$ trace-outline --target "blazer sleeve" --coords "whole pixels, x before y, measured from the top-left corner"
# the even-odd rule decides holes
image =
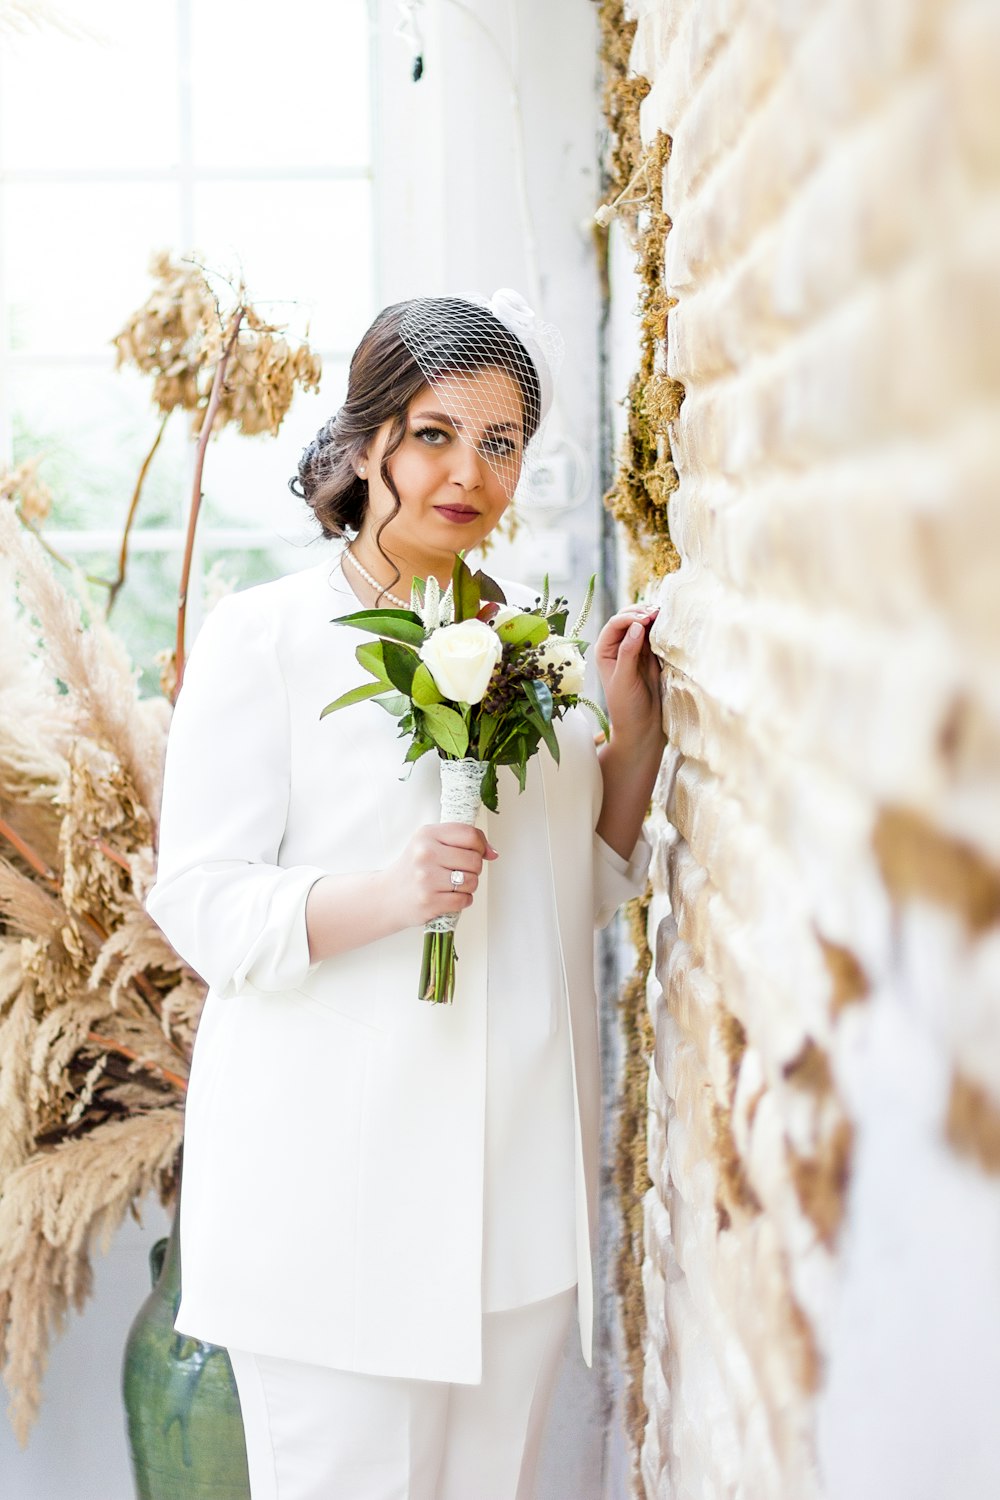
[[[622,904],[642,894],[646,886],[648,869],[651,858],[651,848],[644,836],[640,836],[629,860],[626,860],[595,832],[594,836],[595,908],[595,925],[599,928],[606,926]]]
[[[156,881],[147,896],[147,910],[179,954],[223,997],[238,994],[247,984],[265,992],[298,987],[311,969],[304,911],[310,888],[326,871],[314,866],[281,867],[278,859],[287,817],[290,771],[288,699],[267,618],[248,594],[221,600],[203,625],[188,662],[169,733],[165,767]]]

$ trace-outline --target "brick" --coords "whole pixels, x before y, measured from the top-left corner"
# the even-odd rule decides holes
[[[673,225],[664,246],[663,281],[676,302],[657,364],[685,386],[685,402],[667,430],[681,485],[670,501],[671,532],[683,565],[660,584],[654,641],[665,662],[662,707],[671,744],[652,822],[654,887],[650,1159],[657,1167],[646,1210],[652,1286],[647,1396],[654,1404],[642,1465],[648,1495],[749,1494],[756,1500],[820,1500],[815,1450],[825,1362],[837,1360],[839,1280],[865,1272],[842,1258],[840,1218],[856,1231],[841,1169],[865,1095],[864,1050],[886,1045],[885,1008],[893,996],[965,1110],[950,1128],[940,1100],[940,1139],[911,1149],[955,1153],[955,1172],[991,1174],[994,1112],[980,1101],[1000,1099],[999,954],[986,893],[1000,888],[1000,444],[1000,94],[1000,17],[990,0],[743,0],[671,5],[646,2],[637,50],[654,85],[641,110],[644,140],[664,128],[674,137],[663,186]]]

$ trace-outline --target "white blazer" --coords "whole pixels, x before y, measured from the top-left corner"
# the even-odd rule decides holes
[[[318,567],[222,600],[206,621],[189,661],[168,741],[157,878],[147,908],[176,948],[210,986],[197,1036],[187,1104],[181,1215],[183,1286],[177,1329],[212,1342],[365,1373],[464,1382],[480,1380],[486,1036],[486,904],[484,887],[459,923],[457,998],[449,1008],[416,999],[422,932],[415,928],[311,965],[303,911],[310,886],[324,874],[380,868],[395,857],[416,828],[439,817],[436,756],[423,757],[405,780],[396,723],[376,705],[364,703],[320,721],[323,705],[365,677],[353,654],[362,634],[327,622],[359,607],[337,561],[328,555]],[[629,865],[594,834],[602,793],[591,720],[572,710],[560,726],[561,766],[539,754],[547,826],[525,823],[514,779],[503,775],[496,836],[533,871],[551,871],[571,1025],[576,1123],[576,1189],[581,1347],[590,1363],[593,1319],[592,1247],[597,1223],[600,1088],[592,929],[642,887],[650,850],[641,840]],[[500,932],[491,940],[517,943],[517,932]],[[526,602],[528,592],[511,585],[510,598]]]

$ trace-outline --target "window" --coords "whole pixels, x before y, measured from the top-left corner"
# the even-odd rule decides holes
[[[115,371],[110,340],[150,290],[148,263],[155,250],[195,251],[205,265],[246,281],[255,306],[296,334],[307,332],[325,367],[318,395],[297,394],[278,439],[224,433],[209,445],[190,620],[196,627],[204,578],[214,562],[242,584],[309,562],[314,524],[286,487],[295,454],[339,403],[345,383],[346,357],[374,313],[370,19],[366,0],[317,7],[311,0],[284,0],[279,12],[257,0],[162,0],[154,7],[129,0],[78,0],[77,11],[61,5],[66,31],[49,26],[6,45],[0,63],[0,458],[10,464],[43,452],[41,475],[57,495],[46,538],[94,574],[113,577],[117,547],[137,474],[159,426],[147,380],[130,370]],[[183,414],[174,412],[150,470],[131,546],[128,582],[112,615],[152,687],[154,653],[171,642],[193,454]]]

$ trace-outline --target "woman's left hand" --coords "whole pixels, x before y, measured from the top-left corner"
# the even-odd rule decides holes
[[[596,833],[625,860],[632,858],[660,764],[665,743],[660,696],[660,668],[647,637],[658,610],[654,607],[631,606],[616,612],[598,636],[595,655],[612,725],[612,739],[598,751],[603,784],[603,800]]]
[[[660,693],[660,665],[649,644],[649,630],[658,612],[655,606],[634,605],[623,608],[611,617],[600,633],[595,647],[595,662],[601,679],[614,737],[637,747],[664,742]]]

